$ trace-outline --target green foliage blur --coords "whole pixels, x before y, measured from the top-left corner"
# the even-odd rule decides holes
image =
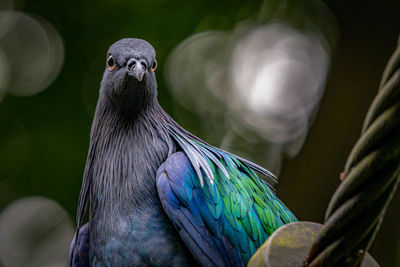
[[[33,96],[23,97],[8,95],[0,102],[0,210],[16,199],[27,196],[44,196],[55,200],[70,213],[71,220],[75,220],[75,213],[88,146],[90,128],[97,99],[100,81],[104,70],[107,49],[114,41],[127,37],[138,37],[148,41],[156,48],[158,61],[157,78],[159,89],[159,102],[178,122],[185,118],[184,127],[202,137],[201,122],[198,116],[178,103],[172,96],[164,80],[164,63],[171,50],[191,35],[207,30],[231,31],[237,23],[244,20],[255,20],[263,1],[209,0],[186,1],[182,0],[168,1],[164,0],[142,1],[108,0],[66,1],[42,0],[15,1],[15,9],[45,18],[55,27],[62,37],[65,51],[63,67],[55,81],[45,90]],[[359,134],[365,113],[376,92],[383,69],[395,46],[400,28],[398,13],[400,6],[398,1],[326,1],[337,18],[341,37],[334,57],[326,90],[318,113],[301,153],[293,159],[285,159],[277,191],[280,197],[300,219],[321,222],[329,199],[339,182],[339,175],[349,152]],[[399,266],[400,237],[399,194],[396,194],[371,253],[382,266]],[[286,1],[287,5],[296,4],[294,0]]]

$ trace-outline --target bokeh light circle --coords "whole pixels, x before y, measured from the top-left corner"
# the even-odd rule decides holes
[[[61,37],[52,25],[43,19],[38,17],[21,12],[13,11],[2,11],[0,14],[0,20],[3,24],[0,28],[0,46],[3,50],[7,58],[8,66],[10,70],[10,77],[7,91],[12,94],[20,96],[26,96],[35,94],[47,88],[51,82],[55,79],[61,69],[64,57],[64,49]]]
[[[66,211],[58,204],[54,201],[50,199],[42,197],[28,197],[19,199],[9,204],[0,214],[0,259],[5,266],[66,266],[68,259],[68,249],[74,232],[72,224]]]

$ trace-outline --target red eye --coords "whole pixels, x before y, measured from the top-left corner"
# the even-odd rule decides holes
[[[115,68],[115,62],[112,55],[110,54],[108,58],[107,57],[107,62],[106,62],[108,70],[111,71],[113,71]]]
[[[156,60],[155,59],[151,67],[151,72],[154,72],[156,70],[157,66],[158,65]]]

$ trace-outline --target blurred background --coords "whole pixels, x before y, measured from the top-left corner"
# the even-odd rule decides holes
[[[270,169],[280,177],[276,192],[300,220],[321,222],[331,195],[339,183],[339,176],[349,152],[360,133],[363,118],[377,90],[383,69],[395,47],[400,29],[400,1],[344,0],[256,0],[250,1],[222,0],[170,1],[164,0],[142,1],[111,0],[63,1],[39,0],[0,0],[0,266],[66,266],[69,245],[74,229],[75,213],[88,146],[89,134],[108,47],[120,38],[137,37],[149,41],[156,49],[159,66],[157,70],[160,103],[168,113],[187,129],[210,143],[250,159]],[[400,196],[398,192],[392,202],[370,253],[382,266],[400,266]]]

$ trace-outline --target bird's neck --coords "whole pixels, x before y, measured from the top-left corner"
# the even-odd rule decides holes
[[[162,115],[163,111],[156,101],[140,111],[127,109],[120,109],[103,99],[99,99],[92,128],[88,162],[92,180],[91,197],[91,207],[106,206],[110,209],[116,209],[111,205],[124,205],[123,209],[135,208],[139,205],[155,205],[157,200],[155,184],[155,175],[158,168],[174,148],[165,126]],[[120,112],[131,112],[126,114]]]

